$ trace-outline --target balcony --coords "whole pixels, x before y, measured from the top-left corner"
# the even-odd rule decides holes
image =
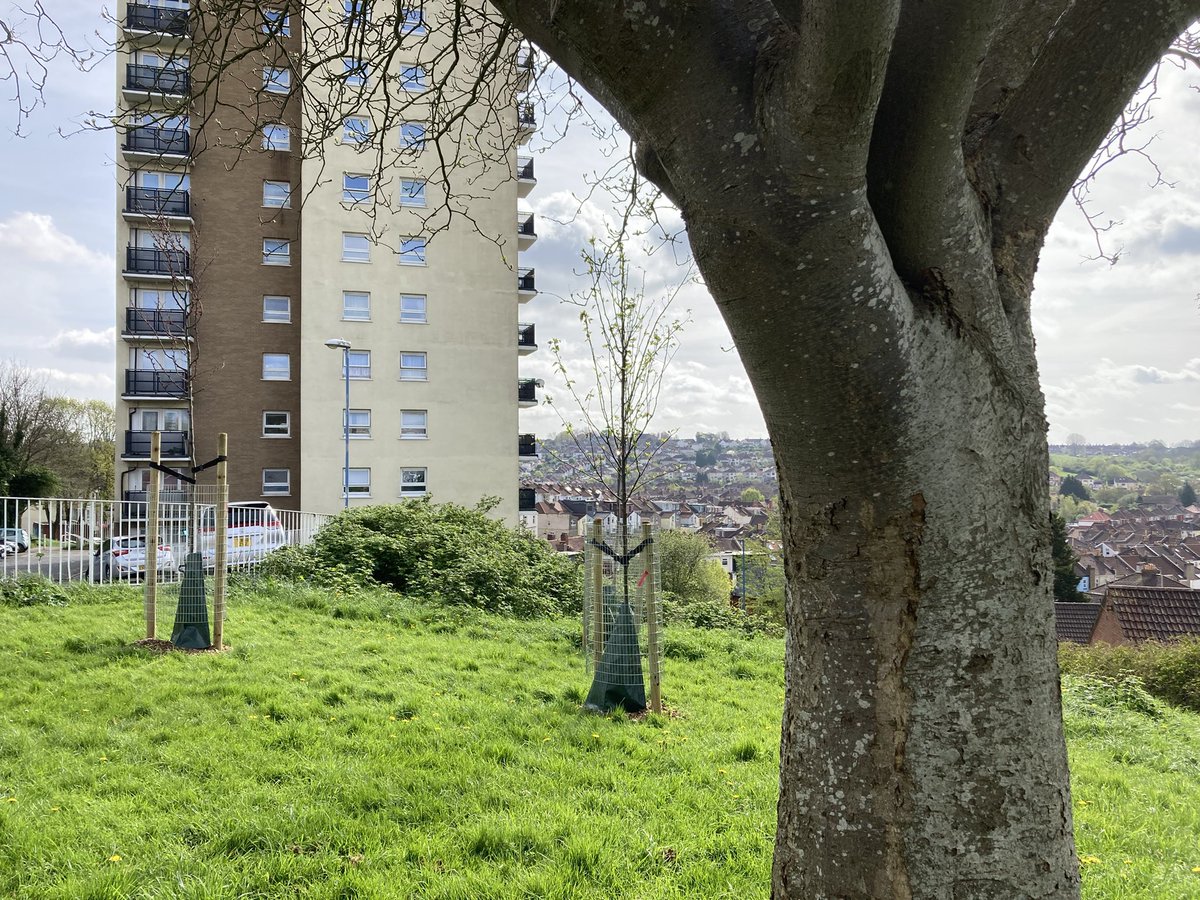
[[[516,87],[519,92],[527,89],[533,78],[535,67],[536,57],[533,48],[528,45],[522,45],[516,56]]]
[[[174,432],[164,431],[159,433],[161,437],[161,458],[166,459],[190,459],[189,432]],[[126,431],[122,459],[151,459],[151,442],[154,432],[146,431]]]
[[[533,214],[530,214],[526,217],[518,216],[517,221],[518,250],[527,250],[536,242],[537,238],[535,227],[535,218]]]
[[[518,488],[518,505],[519,511],[533,511],[536,507],[536,491],[532,488]]]
[[[187,372],[177,370],[158,370],[126,369],[125,374],[124,397],[187,398]]]
[[[184,37],[189,34],[189,11],[185,8],[173,8],[152,6],[137,4],[128,4],[125,27],[129,31]]]
[[[188,278],[190,274],[190,255],[187,250],[128,247],[125,274],[127,276],[155,276],[173,278]]]
[[[517,327],[517,345],[519,355],[523,356],[528,355],[536,351],[537,347],[535,336],[535,328],[534,324],[528,323],[519,323]]]
[[[520,434],[518,437],[518,456],[525,458],[535,458],[539,455],[536,440],[536,435],[532,434]]]
[[[535,284],[534,268],[518,268],[517,273],[517,286],[519,302],[526,302],[536,296],[537,292]]]
[[[525,198],[533,189],[537,183],[534,171],[534,161],[532,157],[518,157],[517,158],[517,170],[516,174],[518,197]]]
[[[190,218],[190,192],[184,188],[170,189],[160,189],[136,187],[126,187],[126,203],[124,214],[128,217],[153,217]]]
[[[161,489],[159,494],[160,512],[160,521],[188,520],[190,508],[187,504],[190,502],[189,492],[185,490]],[[120,516],[123,521],[147,519],[148,490],[131,490],[122,492],[122,500]]]
[[[126,155],[137,155],[186,157],[190,151],[190,135],[186,128],[162,128],[154,126],[140,126],[127,129],[122,149]]]
[[[187,311],[180,309],[149,309],[127,308],[124,335],[138,337],[165,337],[182,339],[186,337],[187,319]]]
[[[528,142],[536,131],[537,124],[534,106],[530,103],[523,103],[518,106],[517,119],[517,133],[518,143],[522,145]]]
[[[128,92],[169,95],[174,96],[186,96],[190,89],[190,78],[188,70],[177,67],[164,67],[135,64],[127,64],[124,90]]]
[[[537,391],[539,384],[536,379],[518,379],[518,407],[529,407],[536,406],[538,402]]]

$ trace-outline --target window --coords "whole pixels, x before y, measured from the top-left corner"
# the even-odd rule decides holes
[[[399,72],[399,79],[402,89],[413,92],[422,91],[426,89],[427,85],[427,77],[425,69],[420,66],[403,66]]]
[[[426,266],[426,242],[425,238],[409,237],[402,237],[398,254],[398,260],[401,265]]]
[[[410,440],[427,439],[427,410],[401,410],[401,439]]]
[[[427,354],[423,352],[401,352],[401,360],[400,381],[427,381]]]
[[[402,294],[400,300],[400,322],[405,323],[426,323],[426,295]]]
[[[360,409],[349,409],[348,424],[349,436],[353,438],[371,438],[371,411]]]
[[[290,183],[285,181],[263,181],[263,207],[291,208],[290,192]]]
[[[343,319],[347,320],[370,321],[370,294],[366,292],[359,292],[343,291]]]
[[[400,179],[400,205],[405,206],[426,207],[426,181],[417,179]]]
[[[413,122],[405,122],[400,125],[400,149],[419,152],[424,150],[427,130],[425,124]]]
[[[290,412],[282,411],[264,411],[262,421],[262,437],[290,437]]]
[[[291,73],[287,68],[263,67],[263,91],[280,94],[287,94],[291,86]]]
[[[424,34],[428,32],[427,26],[423,18],[423,11],[419,5],[409,5],[400,7],[400,15],[402,18],[402,33],[407,34]]]
[[[403,468],[401,474],[400,497],[421,497],[427,494],[427,470],[423,468]]]
[[[346,174],[343,176],[343,202],[355,204],[367,202],[370,198],[372,191],[369,175]]]
[[[370,122],[366,117],[358,116],[352,116],[345,119],[343,123],[343,143],[361,145],[369,142],[371,131]]]
[[[346,492],[352,496],[370,496],[370,474],[371,470],[368,468],[349,468],[346,474]]]
[[[354,24],[358,22],[369,22],[371,17],[371,10],[369,0],[343,0],[343,6],[346,24]]]
[[[291,319],[290,312],[290,296],[266,295],[263,298],[263,322],[290,323]]]
[[[370,262],[370,243],[367,234],[351,233],[343,233],[342,261]]]
[[[290,354],[281,354],[263,353],[262,358],[262,380],[290,380]]]
[[[345,85],[352,86],[361,86],[365,84],[369,75],[369,68],[367,63],[360,59],[347,57],[343,59],[343,80]]]
[[[262,495],[285,495],[290,494],[290,469],[262,469]]]
[[[290,132],[288,127],[280,124],[265,124],[263,128],[262,150],[285,151],[290,150]]]
[[[178,289],[134,288],[131,293],[132,304],[136,309],[155,310],[187,310],[190,302],[190,296],[187,290]]]
[[[290,36],[290,17],[281,10],[272,8],[266,8],[262,9],[263,21],[262,32],[268,34],[273,34],[284,37]]]
[[[345,364],[348,368],[348,375],[351,380],[365,380],[371,378],[371,370],[370,351],[360,350],[349,350]]]
[[[291,264],[290,247],[290,241],[281,239],[263,239],[262,246],[262,265],[268,265],[287,266]]]

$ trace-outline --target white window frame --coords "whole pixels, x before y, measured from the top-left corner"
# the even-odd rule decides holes
[[[400,498],[411,497],[424,497],[428,495],[428,470],[424,467],[406,467],[401,469],[400,488]],[[410,475],[419,475],[419,479],[410,482],[406,479]]]
[[[346,262],[361,263],[370,263],[371,245],[369,235],[361,233],[342,232],[342,251],[341,260]],[[360,243],[357,239],[361,239],[363,247],[351,246]]]
[[[265,323],[272,323],[291,324],[291,313],[290,296],[278,295],[263,295],[263,316],[262,321]],[[268,309],[268,301],[281,301],[285,302],[283,304],[285,308],[282,314],[274,313],[270,313]]]
[[[291,240],[278,238],[263,238],[262,243],[262,264],[268,266],[291,266]]]
[[[278,94],[288,94],[291,89],[291,70],[285,67],[263,66],[263,92]]]
[[[262,473],[262,496],[285,496],[290,495],[290,468],[263,468]],[[283,474],[283,480],[268,482],[268,473]]]
[[[367,174],[343,173],[343,184],[342,203],[359,204],[368,202],[372,194],[371,176]],[[366,182],[362,188],[354,186],[352,182]]]
[[[397,253],[398,264],[408,266],[427,266],[427,241],[424,237],[402,236]]]
[[[350,24],[360,20],[367,24],[371,21],[371,4],[370,0],[343,0],[344,22]]]
[[[400,355],[400,381],[428,381],[428,353],[424,351],[402,351]],[[406,366],[406,357],[410,357],[409,362],[413,362],[419,356],[423,364],[418,366],[411,364]]]
[[[342,320],[347,321],[371,321],[371,296],[369,291],[343,291],[343,301]],[[349,298],[364,298],[365,306],[360,309],[352,309],[348,302]]]
[[[262,353],[262,381],[291,381],[290,360],[290,353]]]
[[[372,438],[372,418],[371,409],[349,409],[349,438],[356,440],[363,440]],[[343,410],[343,429],[345,426],[347,415]]]
[[[290,16],[280,9],[271,7],[263,7],[262,12],[264,21],[261,29],[263,34],[275,34],[282,37],[290,37]]]
[[[426,197],[427,181],[422,179],[401,178],[400,183],[399,204],[403,206],[418,207],[427,207]]]
[[[401,89],[411,93],[418,93],[427,90],[429,86],[429,78],[427,70],[421,65],[412,64],[401,67],[397,76]]]
[[[343,363],[348,367],[350,380],[371,380],[371,350],[348,350],[348,360]],[[362,360],[365,356],[365,365],[354,362],[355,357]],[[340,376],[343,380],[347,373],[343,372]]]
[[[267,208],[291,208],[291,195],[290,182],[283,181],[263,180],[263,194],[262,207]]]
[[[428,324],[427,295],[423,294],[406,294],[400,295],[400,322],[404,324]],[[419,319],[416,314],[416,302],[411,304],[414,308],[406,311],[406,305],[407,301],[419,301]]]
[[[344,471],[344,476],[348,483],[343,486],[343,495],[352,498],[367,498],[371,496],[371,467],[350,467],[348,471]],[[365,472],[365,479],[362,478]]]
[[[291,438],[290,428],[291,418],[289,411],[269,410],[262,412],[262,438],[274,439]],[[275,417],[282,417],[282,424],[268,424],[268,416]]]
[[[401,33],[422,35],[428,33],[428,26],[423,16],[423,5],[419,2],[411,5],[400,5],[398,9],[398,15],[402,18]]]
[[[400,440],[426,440],[428,436],[428,410],[402,409],[400,413],[401,430],[400,435]],[[409,421],[406,425],[406,417]]]
[[[290,127],[279,123],[267,123],[263,125],[262,140],[262,149],[269,151],[290,151]]]
[[[343,121],[342,143],[360,147],[371,142],[371,122],[369,118],[364,116],[347,116]],[[362,128],[358,127],[361,123]]]
[[[410,122],[401,122],[399,134],[399,145],[401,150],[415,153],[424,152],[428,136],[428,128],[425,122]],[[420,139],[405,139],[405,130],[420,129]]]
[[[359,58],[351,57],[343,57],[343,83],[348,86],[364,86],[369,79],[370,71],[369,63]]]

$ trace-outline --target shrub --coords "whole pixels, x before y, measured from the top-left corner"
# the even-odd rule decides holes
[[[27,607],[38,605],[59,606],[68,606],[69,598],[67,591],[61,586],[40,575],[27,574],[8,579],[0,578],[0,606]]]
[[[1114,681],[1130,676],[1137,677],[1150,694],[1171,704],[1200,712],[1200,639],[1191,638],[1169,643],[1148,642],[1139,645],[1114,647],[1106,644],[1086,646],[1067,644],[1060,645],[1059,654],[1060,667],[1063,674],[1099,676]]]
[[[376,582],[408,595],[524,617],[570,612],[578,609],[582,580],[576,564],[557,556],[544,542],[487,517],[490,502],[470,509],[452,504],[433,504],[424,500],[351,509],[340,514],[318,533],[311,547],[272,559],[267,572],[304,576],[319,584],[344,587],[347,582]]]

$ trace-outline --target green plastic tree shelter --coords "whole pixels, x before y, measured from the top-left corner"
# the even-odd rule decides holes
[[[631,713],[641,712],[647,708],[638,632],[631,607],[627,600],[622,600],[617,607],[616,615],[612,617],[600,662],[596,667],[592,686],[584,704],[585,709],[607,712],[620,707]]]
[[[188,649],[207,649],[212,646],[210,636],[203,561],[200,553],[192,552],[185,557],[182,580],[171,641],[177,647]]]

